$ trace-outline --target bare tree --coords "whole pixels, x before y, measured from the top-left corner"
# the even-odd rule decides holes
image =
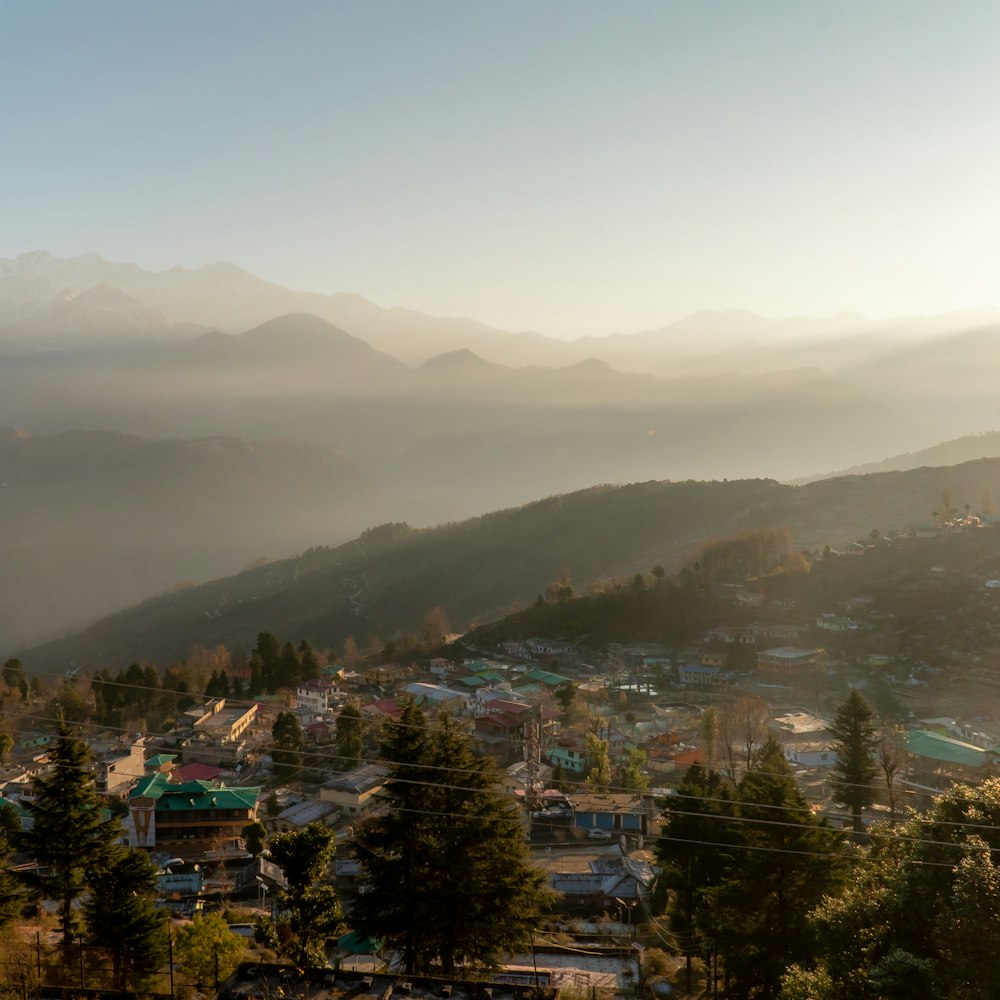
[[[887,801],[891,817],[895,817],[897,804],[895,779],[906,763],[906,752],[904,748],[905,728],[897,723],[885,722],[880,729],[876,751],[877,761],[886,787]]]
[[[767,724],[768,710],[766,702],[759,696],[744,692],[722,705],[718,714],[718,745],[723,769],[735,784],[741,772],[755,770],[761,750],[767,739]]]

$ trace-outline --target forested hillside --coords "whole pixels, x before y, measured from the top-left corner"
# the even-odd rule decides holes
[[[669,577],[710,540],[768,526],[789,529],[791,547],[816,551],[867,536],[873,529],[887,534],[930,521],[945,506],[978,508],[977,500],[1000,494],[1000,460],[986,460],[949,469],[928,469],[825,481],[796,489],[767,480],[668,483],[660,482],[596,487],[432,529],[414,529],[404,524],[386,524],[334,549],[316,545],[299,556],[148,601],[111,616],[80,633],[24,653],[26,663],[48,670],[67,666],[120,668],[139,658],[162,664],[186,656],[195,645],[248,649],[260,629],[306,638],[315,645],[339,650],[349,634],[362,646],[374,637],[385,642],[419,631],[427,613],[442,607],[457,630],[483,624],[530,605],[553,584],[567,584],[582,594],[605,581],[626,581],[659,565]]]

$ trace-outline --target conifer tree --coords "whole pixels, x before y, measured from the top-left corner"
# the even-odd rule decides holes
[[[830,728],[837,760],[831,771],[831,784],[836,802],[849,808],[852,814],[854,831],[859,834],[863,828],[862,811],[873,802],[875,797],[874,783],[877,775],[876,753],[879,738],[873,713],[866,701],[856,690],[852,690],[846,699],[838,708]]]
[[[745,774],[738,787],[737,804],[739,821],[735,828],[735,849],[731,850],[724,879],[708,893],[707,917],[735,997],[776,997],[782,976],[789,964],[811,956],[812,939],[807,920],[808,913],[839,886],[844,867],[840,835],[814,816],[791,774],[780,745],[771,738],[761,750],[758,769]]]
[[[0,804],[0,928],[16,919],[19,915],[24,899],[24,893],[21,886],[7,868],[17,834],[20,829],[20,822],[13,806],[5,802]]]
[[[543,873],[527,865],[523,831],[515,809],[498,794],[492,762],[474,757],[469,739],[453,720],[445,718],[432,725],[415,705],[406,704],[399,721],[387,723],[381,754],[391,767],[381,795],[388,809],[357,830],[356,843],[365,874],[365,890],[359,897],[354,916],[358,931],[381,938],[399,951],[407,974],[436,968],[448,974],[460,963],[495,968],[509,952],[529,944],[531,931],[549,901]]]
[[[272,754],[276,776],[285,781],[294,779],[298,774],[302,764],[302,751],[304,744],[304,734],[295,712],[283,711],[278,714],[272,728],[273,749]]]
[[[75,934],[76,924],[73,903],[84,893],[91,877],[108,864],[121,837],[121,827],[103,807],[95,790],[88,746],[73,735],[66,723],[60,723],[55,742],[50,750],[51,770],[35,779],[35,800],[24,802],[33,819],[32,829],[23,838],[24,849],[33,855],[44,874],[38,874],[33,882],[39,892],[57,902],[64,944],[69,944]]]
[[[158,882],[158,869],[145,852],[137,849],[121,849],[111,852],[109,861],[90,876],[82,909],[85,917],[87,937],[90,943],[109,949],[113,957],[113,988],[139,992],[161,965],[167,949],[166,932],[163,916],[155,904]]]
[[[672,930],[680,943],[686,960],[688,993],[693,989],[693,957],[711,952],[711,943],[701,940],[699,931],[706,921],[698,918],[707,904],[707,892],[721,882],[725,868],[725,856],[719,848],[733,841],[736,831],[728,819],[735,814],[735,792],[731,783],[714,770],[696,764],[689,768],[675,795],[662,802],[666,821],[656,845],[656,856],[660,870],[653,887],[654,902],[661,908],[667,905]]]
[[[344,705],[336,720],[336,733],[335,737],[338,753],[344,765],[351,767],[359,763],[363,747],[363,717],[358,707],[349,703]]]

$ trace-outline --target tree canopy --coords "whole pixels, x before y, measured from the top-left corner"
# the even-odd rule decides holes
[[[737,784],[717,772],[691,768],[675,799],[665,800],[667,820],[656,850],[661,867],[659,900],[668,889],[670,924],[689,960],[699,954],[714,966],[721,960],[732,998],[775,997],[787,964],[812,954],[806,919],[809,912],[839,885],[843,864],[839,835],[814,817],[792,777],[779,744],[769,739],[760,752],[756,769],[745,773]]]
[[[64,943],[69,943],[76,931],[75,901],[84,893],[92,876],[109,863],[122,832],[118,822],[103,807],[96,793],[92,774],[89,768],[90,754],[85,742],[73,735],[66,723],[60,723],[55,740],[50,751],[51,769],[35,779],[35,798],[24,802],[33,819],[32,829],[23,839],[23,846],[37,861],[41,869],[33,881],[37,891],[57,901]]]
[[[468,736],[447,716],[432,724],[413,703],[405,704],[399,722],[387,722],[381,754],[391,767],[381,795],[387,810],[361,826],[354,837],[364,872],[364,888],[355,911],[355,926],[362,933],[378,937],[401,952],[403,966],[409,974],[435,969],[448,973],[461,963],[482,967],[497,967],[508,953],[528,944],[533,929],[550,900],[543,872],[528,866],[522,826],[513,805],[499,795],[492,762],[474,756]]]
[[[877,775],[876,753],[879,737],[873,713],[869,705],[857,690],[852,690],[845,701],[838,707],[830,728],[836,760],[831,775],[831,785],[836,802],[851,809],[855,833],[861,832],[863,810],[873,802],[875,797],[874,783]]]
[[[314,821],[301,831],[281,834],[271,839],[270,850],[271,860],[282,868],[288,888],[278,893],[279,927],[283,924],[288,933],[278,934],[284,950],[299,964],[324,965],[326,960],[323,944],[326,938],[337,933],[341,926],[343,914],[328,872],[335,850],[334,835],[330,829]]]

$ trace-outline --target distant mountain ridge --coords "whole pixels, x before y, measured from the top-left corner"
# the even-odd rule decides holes
[[[1000,431],[992,431],[968,435],[916,451],[903,453],[878,461],[817,475],[801,477],[793,481],[793,485],[800,485],[825,479],[892,471],[905,471],[928,466],[933,467],[952,466],[983,459],[1000,457]]]
[[[596,487],[432,529],[416,530],[400,524],[382,525],[339,547],[312,549],[299,556],[149,601],[106,618],[79,634],[22,652],[29,669],[62,670],[70,660],[84,668],[119,667],[145,657],[163,665],[187,655],[193,645],[226,644],[236,652],[247,652],[260,629],[339,650],[348,633],[361,643],[374,634],[386,639],[418,628],[427,611],[442,605],[458,628],[495,619],[530,602],[554,580],[568,575],[579,590],[608,577],[626,580],[659,564],[672,573],[707,540],[766,525],[790,527],[798,546],[815,550],[868,536],[872,529],[887,532],[927,522],[945,490],[960,507],[989,491],[1000,496],[1000,458],[942,468],[831,479],[796,488],[767,480],[674,483],[658,482]]]
[[[722,370],[712,356],[759,344],[756,362],[775,368],[811,366],[816,358],[793,356],[806,343],[862,337],[891,346],[902,337],[923,339],[1000,321],[1000,311],[992,309],[966,310],[934,317],[901,317],[872,321],[848,312],[821,319],[798,316],[768,319],[743,310],[704,310],[657,329],[562,341],[536,332],[505,332],[471,318],[430,316],[404,307],[383,308],[354,293],[326,294],[294,291],[253,276],[234,263],[207,264],[193,269],[177,266],[161,272],[147,271],[131,263],[114,263],[93,253],[62,260],[41,250],[0,261],[0,348],[7,328],[13,323],[23,333],[48,313],[49,338],[58,330],[58,300],[73,301],[97,285],[115,289],[132,304],[129,308],[163,318],[171,331],[195,328],[241,332],[288,313],[312,313],[411,366],[450,351],[467,349],[492,362],[518,367],[534,364],[564,366],[594,357],[622,370],[651,372],[663,376],[704,373]],[[69,324],[62,332],[68,337],[73,331]],[[745,352],[732,355],[747,361]]]

